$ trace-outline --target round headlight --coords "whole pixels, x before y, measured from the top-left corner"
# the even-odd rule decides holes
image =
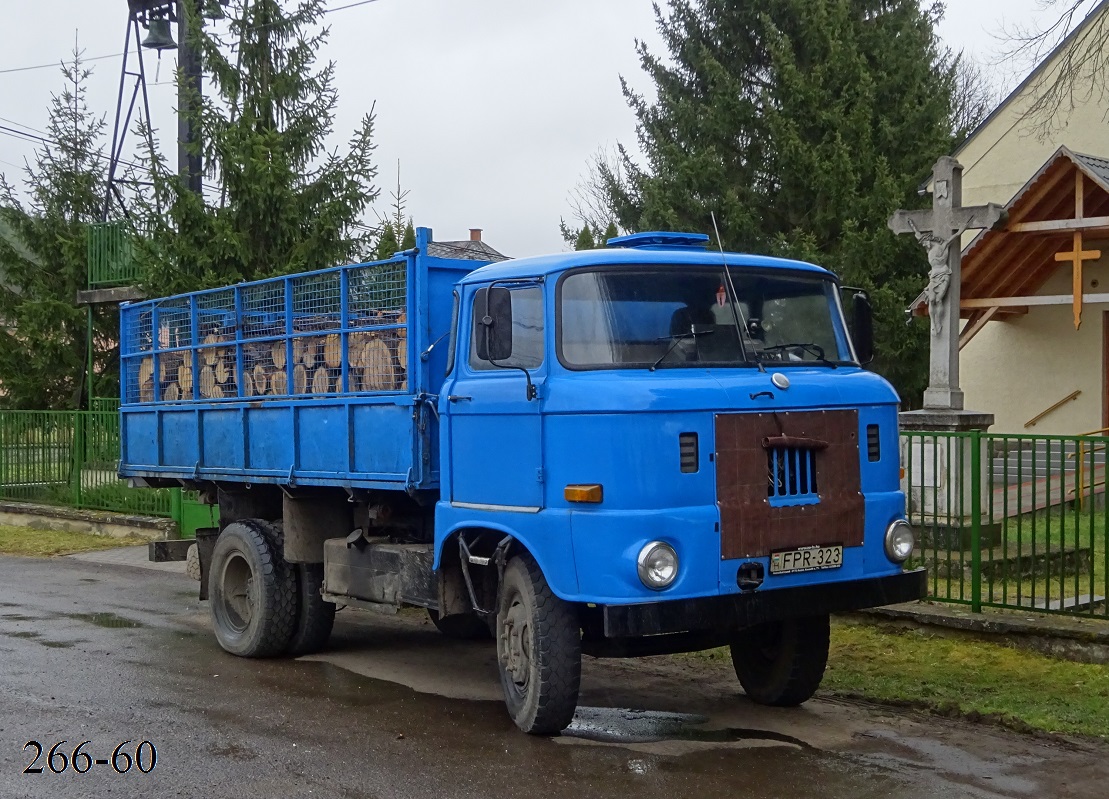
[[[638,574],[643,584],[647,587],[654,590],[661,590],[672,584],[677,577],[678,569],[678,560],[675,550],[670,545],[663,542],[651,542],[642,548],[637,559]]]
[[[885,550],[888,558],[895,563],[903,563],[911,555],[915,545],[915,535],[910,525],[905,520],[897,520],[890,525],[885,536]]]

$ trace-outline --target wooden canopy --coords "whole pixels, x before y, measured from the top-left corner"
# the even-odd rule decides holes
[[[1109,159],[1077,154],[1062,146],[1007,205],[1008,221],[1003,228],[983,231],[972,241],[962,254],[961,315],[968,320],[960,345],[964,345],[985,323],[1001,314],[1027,313],[1029,306],[1073,304],[1076,329],[1080,323],[1082,302],[1109,302],[1109,294],[1083,294],[1082,265],[1101,256],[1101,251],[1088,245],[1092,241],[1109,238]],[[1071,263],[1073,295],[1035,296],[1062,263]],[[914,313],[927,313],[922,296],[912,304]]]

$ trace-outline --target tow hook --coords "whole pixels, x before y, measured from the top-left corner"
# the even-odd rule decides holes
[[[749,562],[741,565],[737,572],[737,584],[742,593],[748,593],[752,592],[759,588],[764,580],[764,568],[761,563],[753,562]]]

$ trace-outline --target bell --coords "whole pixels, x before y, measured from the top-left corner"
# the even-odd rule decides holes
[[[220,20],[225,18],[225,14],[223,8],[223,3],[218,0],[206,0],[205,4],[201,13],[203,18],[211,20]]]
[[[169,20],[162,18],[149,19],[148,28],[148,34],[141,44],[142,48],[158,50],[174,49],[178,46],[172,37]]]

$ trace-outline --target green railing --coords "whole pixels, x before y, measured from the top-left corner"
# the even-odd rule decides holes
[[[131,234],[123,224],[118,222],[93,223],[88,226],[87,251],[89,288],[102,288],[135,284],[140,276],[133,255],[133,244]]]
[[[119,454],[119,418],[117,412],[95,411],[16,411],[0,412],[0,499],[155,516],[177,517],[181,500],[179,489],[133,489],[117,477]]]
[[[1106,437],[924,432],[901,433],[901,459],[910,520],[918,532],[918,545],[911,564],[927,568],[931,599],[969,604],[973,610],[993,607],[1109,618],[1109,508],[1105,503]]]

